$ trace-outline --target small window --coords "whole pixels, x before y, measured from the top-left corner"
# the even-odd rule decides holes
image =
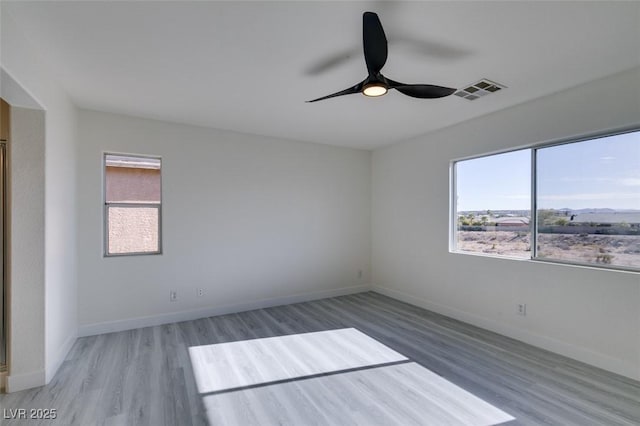
[[[104,158],[105,206],[105,255],[110,256],[140,254],[161,254],[161,162],[159,158],[125,155],[106,154]]]
[[[633,132],[579,142],[540,148],[536,152],[537,258],[575,263],[609,266],[640,268],[640,132]]]
[[[454,250],[462,252],[521,258],[531,258],[531,203],[530,199],[531,183],[531,175],[530,171],[531,157],[530,150],[522,150],[456,162],[454,168],[456,188],[455,197],[455,225]]]

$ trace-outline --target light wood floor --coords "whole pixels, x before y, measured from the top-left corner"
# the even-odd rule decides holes
[[[640,425],[640,383],[554,354],[440,315],[371,292],[335,298],[78,339],[59,371],[50,384],[41,388],[0,396],[0,424],[119,425],[209,425],[205,406],[210,395],[199,395],[188,347],[328,330],[354,328],[404,356],[418,368],[427,369],[516,419],[508,424],[539,425]],[[56,408],[58,413],[56,421],[31,422],[3,420],[3,409]],[[386,417],[391,411],[380,411],[379,424],[405,424],[398,418]],[[304,420],[304,424],[325,424],[330,417],[335,424],[335,417],[318,416]],[[274,401],[274,407],[287,407],[287,401]],[[263,424],[270,424],[267,416],[252,421]],[[333,405],[319,408],[327,411],[339,409]],[[279,409],[275,418],[286,424]],[[420,417],[413,417],[413,423],[420,423]],[[346,393],[340,400],[349,401]],[[298,417],[294,424],[301,425]]]

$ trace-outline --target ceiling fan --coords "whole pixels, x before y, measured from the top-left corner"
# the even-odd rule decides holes
[[[427,84],[407,84],[394,81],[385,77],[380,72],[386,62],[388,54],[387,40],[378,15],[372,12],[363,12],[363,44],[365,61],[367,66],[368,74],[366,79],[349,88],[332,94],[308,101],[306,102],[314,102],[340,96],[359,93],[369,97],[377,97],[386,94],[389,89],[394,89],[408,96],[419,98],[439,98],[448,96],[454,93],[457,89]]]

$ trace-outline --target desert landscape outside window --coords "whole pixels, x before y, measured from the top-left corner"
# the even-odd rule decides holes
[[[640,130],[526,149],[454,162],[453,168],[453,197],[454,203],[453,250],[459,252],[554,261],[566,263],[635,270],[640,270]],[[531,212],[532,188],[534,195],[535,210]],[[530,185],[533,175],[535,186]]]
[[[606,265],[640,269],[640,131],[636,131],[572,143],[536,149],[537,258],[564,261],[573,263]]]
[[[521,258],[531,258],[531,200],[530,196],[531,188],[531,152],[527,149],[455,162],[455,227],[454,250],[462,252]]]
[[[128,155],[105,154],[104,158],[105,234],[105,256],[141,254],[161,254],[161,162],[159,158]]]

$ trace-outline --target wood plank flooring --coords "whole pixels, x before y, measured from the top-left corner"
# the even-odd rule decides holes
[[[48,386],[0,396],[0,424],[15,425],[198,425],[210,424],[205,407],[209,402],[207,394],[198,393],[188,347],[346,328],[354,328],[495,407],[516,418],[509,425],[640,425],[640,383],[407,304],[370,292],[335,298],[78,339],[59,371]],[[288,392],[290,398],[277,398],[271,402],[277,414],[260,416],[250,405],[255,393],[240,397],[230,392],[219,403],[246,404],[245,418],[217,419],[222,424],[269,424],[275,422],[294,424],[336,424],[336,418],[328,415],[341,401],[335,401],[314,407],[316,417],[307,419],[286,419],[287,407],[310,403],[297,392]],[[57,419],[53,421],[4,420],[3,411],[17,408],[57,409]],[[261,392],[265,388],[252,388],[252,392]],[[383,423],[397,423],[387,417]]]

